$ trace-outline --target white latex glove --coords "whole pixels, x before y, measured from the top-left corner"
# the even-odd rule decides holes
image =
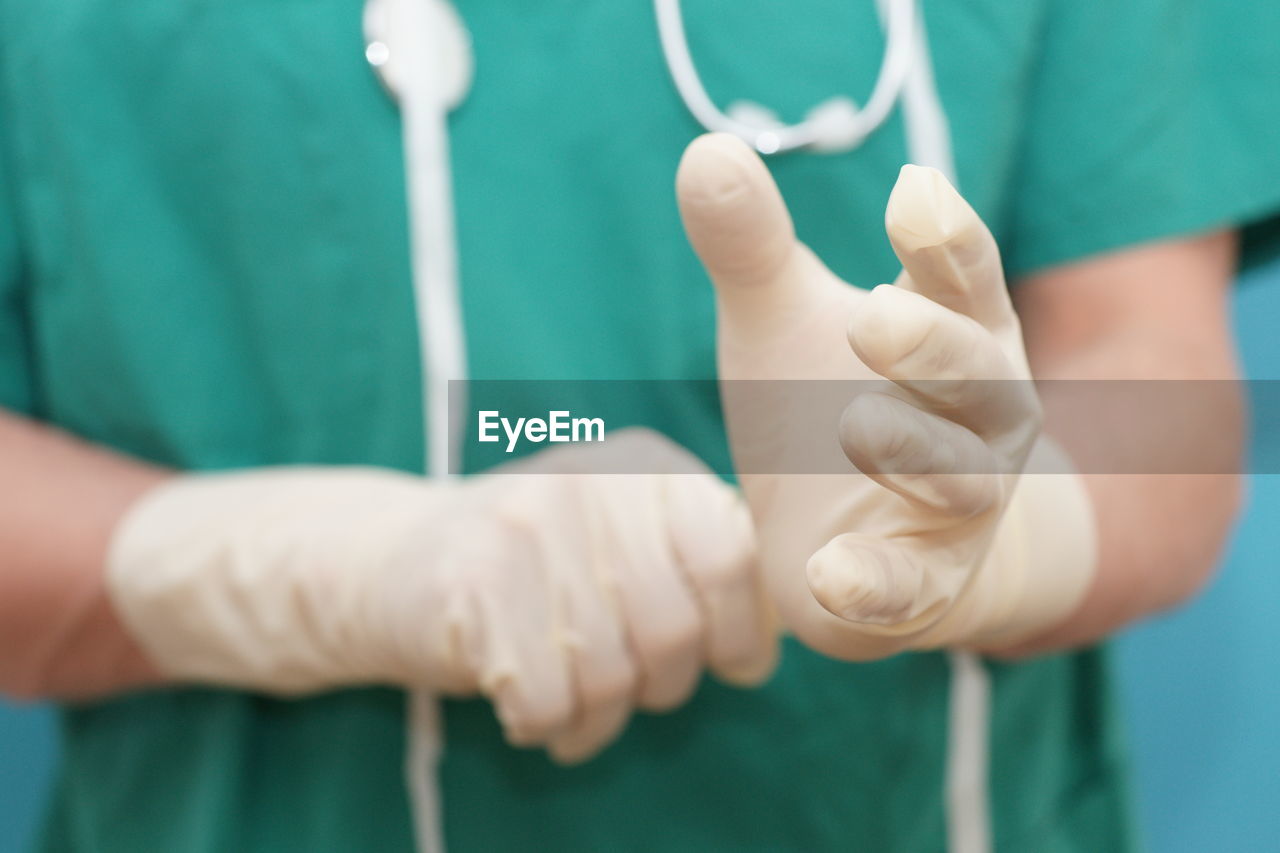
[[[634,708],[666,710],[688,699],[705,664],[727,681],[756,684],[772,671],[776,642],[759,587],[749,515],[739,497],[684,450],[649,430],[611,432],[603,444],[563,446],[481,477],[445,484],[374,468],[273,469],[180,477],[146,495],[121,523],[109,554],[109,592],[125,623],[160,668],[175,678],[283,693],[374,683],[488,696],[512,744],[545,745],[559,761],[581,760],[606,745],[622,729]],[[638,466],[642,457],[653,458],[653,469],[693,474],[612,475],[584,473]]]
[[[905,271],[896,284],[865,291],[842,282],[797,240],[784,203],[760,158],[733,136],[714,134],[692,142],[681,164],[676,186],[687,233],[717,287],[719,368],[734,460],[756,523],[766,584],[784,624],[811,647],[835,657],[866,660],[913,648],[1009,646],[1063,621],[1083,598],[1095,568],[1092,508],[1075,473],[1018,476],[1034,449],[1036,470],[1071,470],[1039,431],[1041,414],[994,239],[940,172],[905,166],[888,203],[886,230]],[[820,445],[826,436],[787,434],[803,382],[747,383],[743,380],[881,380],[886,392],[858,394],[828,434],[861,473],[790,474],[785,461],[801,443]]]

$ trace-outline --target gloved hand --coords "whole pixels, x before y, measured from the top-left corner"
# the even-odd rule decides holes
[[[973,211],[936,170],[905,166],[887,206],[887,236],[905,269],[897,284],[862,290],[842,282],[796,239],[786,207],[761,160],[735,137],[716,134],[692,142],[678,172],[677,191],[687,234],[717,287],[719,368],[734,460],[758,529],[763,575],[782,622],[812,648],[842,659],[870,659],[909,649],[961,646],[997,649],[1011,646],[1065,619],[1085,595],[1096,564],[1092,510],[1080,480],[1052,444],[1039,436],[1041,413],[994,240]],[[798,443],[827,441],[825,435],[788,436],[786,392],[753,389],[736,380],[816,380],[881,380],[885,392],[857,394],[829,435],[861,473],[788,473],[778,461]],[[1033,452],[1036,470],[1061,472],[1018,476]],[[758,394],[773,395],[769,406],[751,398]]]
[[[759,587],[749,516],[739,497],[684,450],[649,430],[611,432],[602,444],[559,447],[477,478],[444,483],[374,468],[285,468],[178,477],[143,497],[122,522],[109,551],[108,583],[112,600],[128,627],[159,668],[174,678],[289,694],[347,685],[382,684],[488,696],[512,744],[545,745],[558,761],[579,761],[603,747],[622,729],[634,708],[666,710],[688,699],[705,664],[727,681],[753,685],[771,673],[777,645]],[[690,474],[608,475],[588,472],[621,469],[610,457],[634,466],[647,454],[656,469]]]

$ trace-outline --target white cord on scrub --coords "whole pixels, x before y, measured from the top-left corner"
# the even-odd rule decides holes
[[[413,284],[420,341],[426,474],[434,478],[449,478],[461,431],[455,428],[466,406],[450,406],[449,382],[467,377],[464,329],[462,320],[447,122],[448,110],[461,101],[470,83],[472,64],[469,35],[453,7],[445,0],[368,0],[365,9],[366,56],[390,92],[401,104]],[[408,697],[405,770],[419,853],[441,853],[444,848],[436,775],[443,738],[437,697],[428,691],[414,691]]]
[[[732,116],[720,110],[709,96],[698,74],[690,52],[679,0],[654,0],[660,42],[665,60],[679,94],[694,117],[709,131],[727,132],[739,137],[763,154],[782,153],[802,148],[831,152],[853,150],[886,121],[902,90],[913,64],[916,0],[888,0],[885,21],[886,49],[876,82],[865,106],[860,109],[847,97],[835,97],[821,103],[810,110],[804,121],[789,126],[771,119],[772,113],[760,105],[744,102],[731,107]]]

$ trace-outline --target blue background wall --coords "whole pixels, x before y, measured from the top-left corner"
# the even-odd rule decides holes
[[[1280,475],[1251,477],[1249,503],[1226,563],[1209,589],[1190,607],[1130,631],[1119,643],[1131,735],[1140,775],[1139,802],[1152,853],[1202,853],[1206,851],[1280,851],[1280,623],[1277,619],[1280,591]],[[1252,379],[1280,380],[1280,262],[1247,276],[1237,291],[1236,322],[1247,374]]]
[[[1275,554],[1280,553],[1280,476],[1258,476],[1251,480],[1251,502],[1226,565],[1213,586],[1193,606],[1129,632],[1120,642],[1124,681],[1140,778],[1139,803],[1152,853],[1280,850],[1280,626],[1275,617],[1280,598],[1280,575]],[[44,709],[18,709],[0,704],[0,853],[23,851],[39,811],[56,747],[51,719]],[[1248,373],[1253,378],[1280,379],[1280,263],[1251,275],[1238,294],[1238,325]]]
[[[49,781],[51,760],[56,746],[51,715],[42,709],[24,708],[18,709],[0,703],[0,853],[17,853],[24,850],[39,815],[45,789]]]

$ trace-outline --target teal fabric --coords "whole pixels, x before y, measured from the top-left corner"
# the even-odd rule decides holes
[[[1280,53],[1274,49],[1280,29],[1280,9],[1271,4],[1234,0],[1225,3],[1145,0],[1114,4],[1056,0],[1044,22],[1038,69],[1029,84],[1010,233],[1002,243],[1006,264],[1013,275],[1136,244],[1230,226],[1249,226],[1246,250],[1251,263],[1276,250],[1275,214],[1280,192],[1280,161],[1269,153],[1280,148],[1280,108],[1272,81],[1280,79]]]
[[[16,209],[17,179],[12,153],[8,145],[9,139],[0,123],[0,406],[17,411],[29,411],[31,407],[31,367],[29,363],[30,340],[27,326],[26,295],[23,283],[26,271],[26,264],[22,248],[22,229]],[[9,112],[5,91],[0,88],[0,122]],[[0,73],[3,73],[5,56],[3,44],[0,44]]]
[[[29,387],[41,416],[88,439],[183,469],[352,461],[420,471],[422,430],[418,349],[407,260],[398,114],[362,61],[359,1],[64,0],[55,7],[0,0],[5,142],[11,151],[22,283],[11,287],[6,346],[31,358],[0,363],[14,387]],[[476,41],[476,87],[450,123],[470,372],[479,379],[712,378],[711,293],[680,233],[670,185],[681,148],[698,130],[670,89],[647,4],[567,0],[517,7],[495,0],[459,3]],[[758,692],[706,683],[690,706],[661,717],[642,716],[599,760],[571,770],[505,746],[484,702],[450,702],[446,709],[447,748],[441,774],[446,832],[452,850],[941,849],[948,671],[941,655],[914,655],[849,667],[788,644],[778,676]],[[65,748],[44,850],[407,850],[411,837],[402,779],[403,697],[392,690],[348,691],[292,702],[227,691],[167,689],[69,709],[62,716]],[[1110,172],[1097,173],[1088,144],[1055,148],[1037,126],[1086,62],[1068,48],[1088,32],[1065,2],[926,4],[942,98],[952,122],[961,185],[1010,250],[1014,273],[1133,240],[1246,216],[1253,201],[1229,195],[1210,211],[1177,187],[1185,178],[1116,146]],[[993,669],[993,806],[997,838],[1014,849],[1129,850],[1123,750],[1111,705],[1106,654],[1097,651]],[[882,50],[872,5],[805,0],[801,19],[790,5],[689,4],[688,35],[714,97],[760,99],[791,119],[830,94],[868,90]],[[897,115],[859,151],[842,157],[790,156],[772,164],[804,238],[837,272],[860,285],[889,280],[896,270],[881,228],[883,204],[906,149]],[[725,453],[714,394],[676,395],[660,386],[629,402],[632,422],[653,424],[708,458]],[[1109,92],[1096,104],[1119,137],[1134,141],[1167,101],[1132,112],[1129,99]],[[1109,209],[1111,182],[1148,199],[1146,235],[1127,233],[1134,211]],[[1159,71],[1166,55],[1147,38],[1124,61]],[[1081,193],[1091,226],[1042,211],[1077,204],[1054,193]],[[1117,78],[1129,92],[1150,82],[1135,72]],[[1052,160],[1076,183],[1053,180]]]
[[[1280,256],[1280,218],[1276,214],[1277,189],[1280,185],[1280,160],[1273,153],[1280,150],[1280,121],[1277,117],[1276,86],[1265,82],[1280,80],[1280,50],[1275,49],[1280,28],[1280,5],[1242,0],[1228,0],[1222,3],[1203,3],[1196,6],[1195,27],[1210,36],[1193,41],[1201,49],[1197,95],[1192,104],[1198,128],[1198,156],[1190,174],[1197,178],[1195,206],[1215,214],[1219,223],[1244,223],[1243,267],[1251,271]],[[1261,81],[1259,85],[1240,81]]]

